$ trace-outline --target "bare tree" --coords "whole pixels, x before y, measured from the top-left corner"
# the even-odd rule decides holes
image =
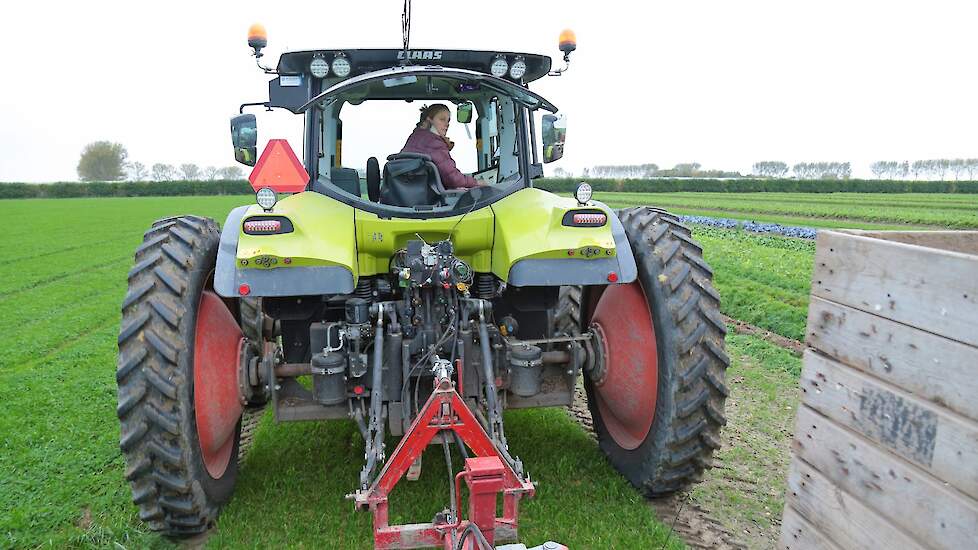
[[[789,169],[786,163],[779,161],[762,161],[754,164],[752,168],[753,174],[764,177],[772,177],[777,178],[784,177],[787,173]]]
[[[872,163],[870,167],[872,173],[879,179],[890,170],[889,166],[889,162],[885,161],[877,161]]]
[[[966,170],[968,174],[968,179],[972,181],[974,174],[975,171],[978,171],[978,159],[973,158],[965,159]]]
[[[148,175],[146,166],[142,163],[137,161],[128,164],[127,166],[129,174],[130,181],[146,181],[147,175]]]
[[[237,166],[229,166],[224,168],[220,169],[219,176],[221,179],[230,180],[243,179],[243,172],[241,168]]]
[[[910,169],[914,180],[917,180],[920,175],[926,173],[927,169],[925,161],[919,160],[915,160],[911,165]]]
[[[199,167],[195,164],[192,163],[180,164],[180,171],[182,176],[184,180],[195,180],[199,179],[200,175],[200,171]]]
[[[176,179],[177,173],[176,169],[172,165],[160,163],[156,163],[151,167],[153,181],[172,181]]]
[[[210,180],[215,180],[219,173],[219,169],[213,166],[209,166],[203,169],[202,174],[203,179]]]

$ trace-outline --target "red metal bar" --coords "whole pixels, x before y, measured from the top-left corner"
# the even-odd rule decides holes
[[[357,507],[367,507],[373,512],[375,549],[420,548],[449,544],[470,522],[474,522],[490,543],[497,538],[513,539],[516,535],[519,499],[524,495],[533,496],[534,488],[531,482],[521,479],[497,451],[495,445],[454,388],[450,380],[446,379],[441,381],[368,490],[358,492],[353,496]],[[474,456],[466,460],[466,468],[461,474],[465,479],[470,492],[469,505],[469,521],[457,520],[455,524],[422,523],[392,526],[388,525],[388,495],[431,441],[442,430],[453,430],[471,450]],[[496,518],[496,494],[503,492],[504,510],[503,517]]]

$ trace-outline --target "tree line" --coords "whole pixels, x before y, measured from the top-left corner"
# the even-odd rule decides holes
[[[83,150],[77,168],[79,179],[84,182],[107,181],[170,181],[233,180],[243,178],[243,170],[237,166],[218,167],[210,166],[202,168],[192,162],[176,165],[161,163],[155,163],[150,166],[138,161],[129,162],[127,149],[122,144],[106,141],[99,141],[88,144]]]
[[[684,177],[697,178],[721,178],[742,177],[740,173],[720,170],[703,170],[701,164],[694,162],[676,164],[673,168],[663,169],[655,163],[627,165],[600,165],[583,169],[582,177],[636,179],[657,177],[658,178]],[[573,174],[562,168],[555,168],[554,177],[573,177]]]
[[[943,181],[949,175],[953,173],[955,180],[959,180],[966,174],[966,179],[971,180],[978,172],[978,159],[940,159],[918,160],[913,162],[905,161],[876,161],[871,166],[871,171],[879,179],[906,179],[911,176],[916,180],[921,177],[928,179],[937,179]]]

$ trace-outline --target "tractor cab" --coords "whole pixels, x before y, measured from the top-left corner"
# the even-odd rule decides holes
[[[542,163],[561,158],[566,126],[564,115],[556,116],[557,106],[528,89],[528,83],[551,73],[551,58],[542,55],[494,51],[372,49],[368,50],[318,50],[283,53],[274,72],[279,76],[269,82],[269,101],[260,105],[270,108],[282,108],[304,116],[303,165],[309,177],[305,190],[320,193],[360,209],[386,217],[442,217],[480,208],[531,185],[532,180],[543,175]],[[415,126],[420,106],[436,103],[450,107],[452,123],[465,128],[466,139],[450,152],[455,163],[481,185],[474,189],[450,189],[432,160],[416,153],[400,153],[400,148]],[[343,159],[344,121],[371,110],[392,113],[391,104],[399,104],[404,112],[368,129],[346,127],[348,136],[355,133],[374,148],[366,158]],[[245,164],[255,166],[255,116],[244,113],[231,120],[236,159]],[[250,139],[241,142],[242,128]]]

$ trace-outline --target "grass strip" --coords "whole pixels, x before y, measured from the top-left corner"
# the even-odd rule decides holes
[[[715,466],[692,491],[692,500],[712,512],[714,517],[751,548],[773,548],[777,543],[783,510],[785,485],[795,416],[800,397],[798,382],[802,361],[786,350],[755,336],[736,334],[731,329],[727,337],[727,348],[732,361],[727,373],[727,384],[731,392],[726,403],[727,424],[722,433],[723,445],[714,457]]]

